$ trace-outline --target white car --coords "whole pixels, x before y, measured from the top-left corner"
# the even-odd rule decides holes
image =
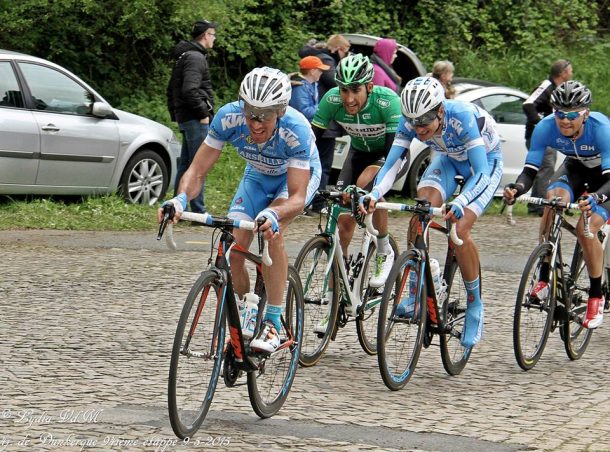
[[[504,170],[501,182],[496,195],[500,197],[504,186],[509,183],[514,182],[522,170],[527,152],[524,138],[526,117],[522,109],[522,103],[529,96],[522,91],[478,80],[456,78],[453,83],[457,93],[456,99],[474,103],[488,111],[493,116],[497,123],[501,138],[501,145],[504,161]],[[411,149],[410,166],[407,173],[394,184],[393,190],[401,192],[404,196],[411,196],[415,194],[417,184],[430,160],[431,150],[420,142],[416,142]],[[339,171],[349,149],[349,136],[344,136],[336,140],[335,153],[332,168]],[[561,158],[557,161],[557,167],[562,162]]]
[[[153,205],[163,197],[175,178],[181,146],[175,135],[168,127],[143,117],[113,108],[92,88],[78,77],[60,66],[40,58],[14,52],[0,50],[0,194],[85,195],[118,191],[128,202]]]

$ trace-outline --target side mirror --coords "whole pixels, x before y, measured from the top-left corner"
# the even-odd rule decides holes
[[[92,108],[92,115],[98,117],[104,118],[109,117],[114,115],[114,113],[110,105],[106,103],[102,102],[94,102]]]

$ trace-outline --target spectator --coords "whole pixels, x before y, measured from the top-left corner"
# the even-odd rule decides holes
[[[536,124],[542,119],[552,113],[553,110],[550,101],[551,94],[557,86],[572,79],[573,73],[573,69],[571,63],[567,60],[561,59],[556,61],[551,65],[549,78],[545,80],[535,89],[527,100],[523,104],[523,109],[527,116],[525,135],[526,145],[529,151],[532,134]],[[544,197],[546,193],[546,189],[555,170],[556,158],[556,152],[549,147],[545,151],[542,163],[534,180],[531,191],[532,196],[539,197]],[[542,216],[544,209],[538,205],[528,204],[528,213]]]
[[[319,101],[319,97],[318,82],[324,70],[330,69],[330,66],[323,64],[321,59],[315,56],[307,56],[299,61],[299,66],[300,72],[291,78],[292,90],[292,94],[289,105],[301,112],[306,117],[309,122],[311,122],[316,111]]]
[[[207,135],[210,121],[213,115],[214,99],[211,84],[209,68],[207,60],[207,51],[213,47],[215,41],[217,24],[206,20],[199,20],[194,25],[191,33],[192,41],[180,41],[174,49],[172,55],[175,62],[167,89],[167,103],[172,121],[177,121],[183,139],[180,160],[175,183],[175,194],[177,190],[181,178],[192,162],[201,144]],[[190,201],[190,207],[193,212],[202,213],[206,211],[204,200],[204,186],[202,182],[201,193]]]
[[[439,60],[434,63],[431,75],[433,77],[440,81],[445,91],[445,97],[448,99],[453,99],[455,96],[455,90],[452,83],[455,69],[453,63],[447,60]]]
[[[376,41],[371,59],[374,68],[373,85],[385,86],[400,94],[401,89],[400,85],[401,79],[391,65],[397,57],[397,43],[394,39],[384,38]]]
[[[326,44],[329,51],[335,60],[336,63],[338,64],[340,60],[346,57],[349,53],[351,45],[347,39],[339,34],[329,36]]]

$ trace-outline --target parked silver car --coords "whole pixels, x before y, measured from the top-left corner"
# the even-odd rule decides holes
[[[96,91],[75,75],[60,66],[43,59],[15,52],[0,50],[0,194],[84,195],[119,191],[128,202],[153,205],[164,196],[175,177],[181,145],[170,128],[151,120],[113,108]]]
[[[454,85],[456,92],[456,99],[474,103],[488,111],[496,120],[501,138],[501,144],[504,160],[504,170],[502,179],[496,196],[501,196],[504,187],[507,183],[514,182],[522,170],[527,152],[525,141],[525,129],[526,117],[521,105],[528,95],[521,91],[486,81],[462,78],[454,78]],[[395,182],[393,189],[407,196],[415,196],[417,184],[430,160],[432,150],[416,139],[412,145],[408,172]],[[399,44],[397,58],[393,66],[404,82],[421,75],[425,75],[425,70],[413,52]],[[335,152],[332,166],[334,179],[331,175],[331,184],[335,179],[342,166],[350,146],[349,135],[336,139]],[[352,51],[370,55],[376,41],[381,38],[366,35],[346,34],[347,39],[352,43]],[[559,158],[557,164],[557,168],[563,159]]]

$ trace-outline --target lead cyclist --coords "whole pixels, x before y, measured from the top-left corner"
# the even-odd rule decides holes
[[[281,315],[288,269],[288,260],[284,245],[283,233],[295,217],[303,211],[305,205],[310,203],[319,185],[321,168],[317,150],[309,122],[301,113],[288,105],[291,95],[291,85],[287,75],[277,69],[264,67],[254,69],[246,75],[240,86],[239,101],[226,104],[215,115],[206,138],[198,150],[195,158],[180,182],[177,196],[163,204],[173,204],[177,214],[173,221],[177,221],[186,207],[187,201],[197,196],[207,175],[219,158],[225,144],[230,142],[247,162],[243,176],[229,208],[228,217],[238,220],[256,221],[266,219],[260,227],[269,243],[269,253],[273,263],[262,270],[268,301],[260,334],[249,343],[251,348],[271,353],[280,345]],[[234,288],[240,297],[249,291],[249,281],[243,256],[233,252],[230,257]],[[232,233],[239,245],[248,249],[253,239],[253,232],[237,229]],[[158,221],[162,222],[162,207],[158,212]]]

